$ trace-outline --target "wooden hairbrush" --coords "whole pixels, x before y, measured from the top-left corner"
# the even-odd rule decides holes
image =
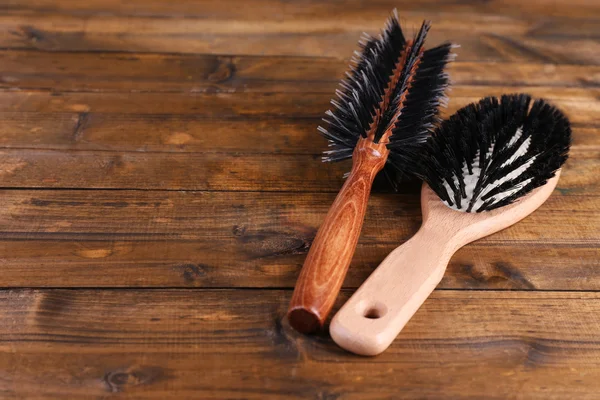
[[[453,56],[450,43],[427,50],[423,49],[424,41],[431,24],[425,21],[412,41],[405,40],[395,11],[378,39],[365,34],[360,42],[362,49],[352,60],[351,70],[336,92],[338,99],[330,101],[335,109],[327,111],[325,120],[329,125],[328,129],[318,127],[321,134],[329,140],[330,149],[326,151],[322,161],[336,161],[352,158],[353,164],[346,181],[330,209],[313,242],[298,279],[288,312],[289,323],[298,331],[309,333],[321,328],[337,297],[356,247],[361,229],[373,180],[382,169],[390,181],[416,173],[420,154],[433,125],[438,123],[438,107],[446,102],[445,93],[449,80],[443,69]]]
[[[492,98],[486,98],[477,103],[466,106],[442,124],[429,140],[422,165],[422,177],[425,181],[421,195],[423,222],[419,231],[407,242],[393,251],[371,275],[333,318],[330,327],[331,336],[338,345],[352,352],[363,355],[376,355],[387,348],[441,280],[451,256],[461,247],[468,243],[506,228],[524,218],[544,203],[556,186],[561,167],[567,158],[571,134],[569,121],[562,113],[542,100],[535,101],[530,107],[531,97],[521,94]]]

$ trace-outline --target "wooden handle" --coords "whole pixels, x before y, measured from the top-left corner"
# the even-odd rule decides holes
[[[403,245],[393,251],[372,274],[335,316],[330,324],[330,333],[335,342],[343,348],[360,355],[376,355],[382,352],[390,345],[406,324],[435,288],[442,278],[447,265],[455,249],[444,233],[423,226],[416,235]]]
[[[361,139],[354,150],[353,157],[353,165],[350,174],[331,207],[312,244],[296,284],[288,313],[289,323],[297,330],[304,333],[310,333],[322,328],[339,292],[355,250],[359,237],[373,180],[377,173],[383,168],[388,153],[385,145],[377,144],[365,139]]]
[[[544,185],[536,189],[513,204],[489,212],[475,213],[466,213],[454,210],[446,206],[425,183],[421,193],[421,203],[423,214],[423,224],[415,236],[391,253],[339,311],[331,322],[330,331],[332,337],[337,344],[352,352],[363,355],[377,355],[387,348],[434,289],[442,278],[448,262],[455,251],[466,244],[506,228],[519,221],[541,206],[550,195],[558,182],[560,170]]]

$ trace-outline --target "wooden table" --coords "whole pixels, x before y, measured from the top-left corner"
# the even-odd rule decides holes
[[[440,398],[599,399],[600,393],[600,4],[597,0],[387,1],[234,1],[94,0],[82,1],[6,0],[0,14],[0,186],[0,399],[102,399],[115,397],[153,399],[292,398],[329,399]],[[467,246],[456,254],[442,283],[387,352],[376,358],[361,358],[339,350],[326,333],[307,337],[292,330],[284,317],[293,286],[314,234],[342,183],[349,164],[320,164],[319,158],[326,142],[315,131],[363,30],[375,34],[395,5],[409,33],[425,17],[433,20],[429,46],[450,39],[463,45],[451,72],[455,84],[447,114],[483,96],[522,91],[550,99],[567,113],[573,123],[574,145],[557,190],[541,209],[514,227]],[[411,236],[420,224],[417,182],[394,194],[376,189],[370,200],[365,226],[338,307],[391,250]]]

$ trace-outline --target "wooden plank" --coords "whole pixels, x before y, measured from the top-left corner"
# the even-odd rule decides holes
[[[73,113],[151,114],[162,116],[171,114],[228,119],[236,117],[268,117],[311,118],[320,119],[328,108],[335,89],[335,84],[323,93],[153,93],[113,93],[29,91],[0,91],[0,112]],[[588,88],[565,88],[509,86],[453,86],[450,96],[449,108],[442,111],[448,114],[463,106],[484,96],[498,96],[504,93],[527,92],[534,96],[546,98],[555,103],[569,115],[573,123],[580,126],[584,124],[598,125],[597,113],[600,102],[600,89]]]
[[[407,397],[470,399],[476,398],[595,399],[600,388],[600,346],[597,333],[600,328],[600,297],[599,293],[436,291],[416,314],[389,350],[376,358],[363,358],[343,352],[326,335],[307,337],[292,330],[283,318],[289,299],[290,291],[189,291],[55,290],[27,291],[15,290],[0,292],[0,370],[3,377],[0,386],[4,397],[81,399],[119,394],[127,397],[159,399],[196,397],[206,399],[239,398],[320,398],[375,399],[396,397],[398,392]]]
[[[138,238],[111,240],[110,234],[80,235],[55,233],[44,235],[48,239],[36,239],[34,234],[25,234],[25,240],[1,239],[0,254],[2,258],[1,287],[157,287],[180,288],[188,287],[245,288],[293,288],[304,260],[312,237],[304,238],[299,235],[273,232],[250,235],[244,239],[218,237],[214,239],[200,238],[195,240]],[[550,239],[540,243],[491,237],[486,241],[477,242],[462,249],[452,258],[440,288],[457,289],[582,290],[600,291],[600,246],[597,238],[583,243],[552,243]],[[344,284],[344,288],[357,288],[395,247],[402,243],[403,238],[396,243],[359,243]],[[558,236],[559,228],[550,226],[550,230]]]
[[[312,237],[334,198],[336,193],[170,192],[161,191],[17,190],[0,190],[3,206],[0,210],[0,229],[4,238],[68,238],[85,237],[119,240],[140,239],[170,240],[175,239],[200,240],[215,240],[219,238],[268,242],[277,235],[288,235],[291,240],[308,241]],[[569,193],[559,190],[555,191],[548,201],[527,219],[528,223],[521,223],[481,241],[492,243],[505,242],[571,244],[597,244],[600,219],[598,197]],[[398,244],[413,234],[421,223],[418,191],[415,187],[410,194],[374,194],[370,199],[361,239],[363,243],[385,243]]]
[[[73,4],[67,0],[36,0],[24,2],[20,0],[3,1],[5,11],[12,14],[19,13],[43,12],[87,17],[102,14],[107,15],[151,17],[190,18],[198,18],[208,15],[216,19],[233,19],[262,20],[276,16],[278,20],[305,18],[329,20],[332,24],[340,20],[359,19],[364,21],[377,20],[395,7],[404,14],[410,14],[426,12],[433,15],[453,13],[479,15],[492,14],[510,16],[515,18],[527,15],[545,17],[549,16],[591,19],[600,8],[595,0],[575,0],[568,2],[558,2],[554,0],[539,0],[527,2],[516,0],[490,0],[482,4],[478,1],[423,0],[418,2],[408,0],[374,1],[368,4],[355,0],[340,2],[324,2],[316,0],[308,0],[299,4],[278,0],[252,0],[237,4],[232,8],[229,2],[215,0],[204,0],[200,1],[186,0],[174,3],[162,0],[94,0]]]
[[[151,54],[78,53],[9,50],[0,52],[0,61],[3,71],[0,88],[26,90],[30,89],[59,91],[182,92],[312,92],[332,94],[348,67],[348,61],[329,58],[305,57]],[[458,59],[449,69],[455,86],[509,86],[557,88],[589,87],[598,90],[600,65],[577,65],[523,62],[487,62],[481,59],[471,63],[463,57],[464,48],[457,49]],[[346,58],[352,55],[352,50],[346,54]]]
[[[47,149],[158,152],[226,152],[304,154],[317,154],[326,149],[326,141],[318,135],[316,128],[321,123],[321,117],[309,117],[305,118],[272,116],[258,117],[247,116],[231,117],[214,117],[201,115],[84,113],[72,113],[0,112],[0,148],[26,148]],[[581,135],[585,144],[600,146],[600,135],[595,135],[596,128],[582,128],[581,132],[591,132]]]
[[[309,191],[338,192],[341,186],[343,174],[350,169],[350,163],[346,162],[322,165],[320,155],[224,153],[174,153],[77,151],[67,152],[56,150],[2,149],[0,153],[0,176],[4,188],[66,188],[121,189],[197,190],[216,191],[280,191],[303,192]],[[599,165],[599,149],[573,149],[559,184],[560,189],[569,192],[598,195],[600,189],[599,178],[595,172]],[[376,188],[385,188],[378,184]]]
[[[3,191],[0,196],[3,206],[0,212],[0,233],[1,285],[7,287],[71,286],[244,287],[292,287],[316,231],[333,199],[334,194],[212,193],[128,191]],[[442,284],[443,288],[600,290],[600,216],[597,197],[562,195],[557,191],[546,204],[521,223],[466,247],[454,257]],[[357,287],[383,259],[388,253],[415,233],[420,223],[418,196],[416,192],[408,195],[372,195],[359,245],[344,286]]]
[[[0,127],[0,148],[19,148],[175,152],[223,152],[316,154],[324,149],[325,143],[316,133],[316,127],[322,123],[323,110],[328,108],[329,94],[269,94],[247,93],[225,94],[176,94],[66,93],[59,95],[42,92],[0,92],[0,117],[4,123]],[[595,97],[593,90],[567,88],[538,93],[551,95],[550,100],[570,116],[574,129],[574,151],[597,149],[600,142],[599,128],[600,103]],[[447,116],[470,101],[476,101],[474,90],[455,86],[449,108],[441,111]],[[500,88],[480,91],[481,96],[502,93]]]
[[[132,94],[66,93],[59,95],[42,92],[0,92],[0,113],[3,123],[0,127],[0,147],[59,149],[57,148],[136,151],[194,152],[199,151],[242,151],[249,152],[308,153],[315,154],[323,149],[323,141],[314,134],[328,105],[330,94],[260,94],[252,93],[187,95],[183,94]],[[600,103],[594,96],[593,90],[581,89],[566,89],[564,93],[556,89],[550,97],[540,93],[566,112],[574,127],[574,148],[598,146],[600,138],[598,134]],[[474,90],[455,86],[449,108],[441,111],[447,116],[471,101],[476,101]],[[481,96],[503,93],[501,88],[492,89],[480,90]]]
[[[318,154],[326,149],[327,143],[317,134],[316,127],[323,124],[320,117],[271,116],[259,117],[245,116],[220,118],[200,115],[83,113],[0,112],[0,148],[20,149],[89,150],[139,152],[165,152],[190,153],[199,152],[293,154]],[[585,124],[574,124],[573,153],[600,149],[600,128]]]
[[[237,118],[247,118],[249,124],[285,119],[295,123],[306,123],[309,119],[315,130],[325,112],[330,106],[331,93],[296,93],[292,94],[276,93],[195,94],[89,93],[8,92],[0,92],[0,111],[9,123],[14,118],[18,128],[23,132],[29,129],[40,131],[35,125],[39,121],[44,121],[44,114],[63,113],[71,115],[57,117],[56,126],[79,126],[84,128],[99,118],[115,121],[121,125],[126,125],[136,118],[148,115],[149,124],[177,123],[179,118],[183,124],[195,118],[225,125],[231,120]],[[571,89],[562,95],[557,88],[553,96],[544,96],[544,91],[526,90],[535,96],[547,98],[563,111],[577,128],[598,128],[600,124],[600,100],[589,96],[595,96],[594,90],[583,89],[575,94]],[[515,92],[522,88],[511,90],[496,87],[476,90],[454,86],[448,108],[442,110],[442,115],[447,117],[460,108],[485,96]],[[101,117],[92,115],[98,113],[113,115]],[[20,116],[17,112],[38,114],[24,114]],[[50,122],[39,122],[52,126]],[[12,132],[6,127],[5,132]]]
[[[117,16],[104,13],[86,16],[46,12],[18,11],[0,17],[0,46],[4,48],[25,48],[49,51],[106,51],[232,54],[321,56],[343,58],[351,54],[362,31],[377,34],[390,10],[398,4],[389,3],[380,11],[365,14],[357,10],[350,14],[309,11],[310,15],[298,16],[288,15],[274,16],[272,9],[262,9],[260,17],[212,16],[206,10],[196,17],[186,18],[135,16]],[[464,60],[504,61],[599,64],[597,36],[597,21],[592,18],[593,12],[587,14],[584,20],[549,17],[542,18],[533,13],[527,18],[487,14],[458,13],[430,11],[400,14],[406,27],[417,27],[423,19],[432,19],[433,27],[428,40],[433,45],[450,39],[463,45]],[[227,5],[220,5],[223,12]]]

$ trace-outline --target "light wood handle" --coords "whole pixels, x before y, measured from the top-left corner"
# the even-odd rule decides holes
[[[406,324],[435,288],[442,278],[447,265],[454,251],[447,237],[440,233],[423,226],[418,233],[403,245],[394,250],[370,276],[333,318],[330,327],[330,334],[336,343],[347,350],[362,355],[376,355],[382,352],[390,345]]]
[[[330,333],[336,343],[347,350],[362,355],[376,355],[385,350],[442,279],[447,265],[455,251],[466,244],[506,228],[526,217],[544,203],[556,186],[561,172],[557,171],[555,176],[546,183],[512,204],[492,211],[479,213],[466,213],[454,210],[446,206],[428,186],[424,183],[421,194],[421,202],[423,214],[423,224],[415,236],[391,253],[339,311],[333,319],[330,326]]]
[[[359,237],[373,180],[385,163],[387,153],[380,152],[379,148],[386,149],[362,139],[355,149],[353,156],[353,165],[350,174],[331,207],[312,244],[296,284],[288,313],[289,323],[297,330],[304,333],[311,333],[322,328],[339,292],[355,250]]]

